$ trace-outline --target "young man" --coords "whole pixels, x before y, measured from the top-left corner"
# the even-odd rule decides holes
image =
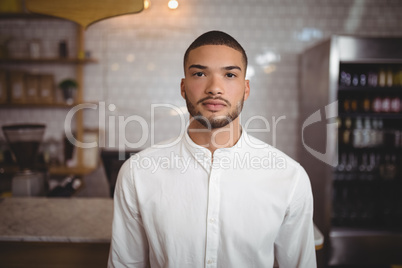
[[[149,148],[133,156],[125,162],[119,173],[114,197],[115,205],[109,267],[273,267],[275,258],[281,268],[293,268],[297,267],[312,268],[316,266],[312,216],[313,212],[313,200],[308,176],[300,165],[278,150],[250,136],[242,129],[238,117],[250,92],[249,81],[245,79],[247,57],[243,48],[235,39],[223,32],[211,31],[200,36],[187,49],[184,59],[185,78],[181,81],[181,95],[185,99],[190,116],[190,122],[187,131],[180,141],[160,148]]]

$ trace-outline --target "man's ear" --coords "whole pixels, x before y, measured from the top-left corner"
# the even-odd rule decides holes
[[[185,100],[185,89],[184,82],[185,78],[182,78],[181,81],[181,86],[180,84],[181,91],[181,95]]]
[[[249,80],[245,80],[245,87],[244,100],[247,100],[249,96],[250,92],[250,89]]]

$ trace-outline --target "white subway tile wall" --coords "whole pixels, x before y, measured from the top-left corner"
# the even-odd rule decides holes
[[[184,130],[183,121],[187,121],[185,103],[180,94],[180,80],[183,76],[182,59],[185,50],[196,37],[204,32],[215,29],[225,31],[235,37],[244,46],[249,58],[248,76],[251,81],[251,96],[246,102],[241,118],[243,126],[253,129],[269,128],[269,132],[252,132],[255,136],[277,147],[296,159],[301,130],[298,124],[298,76],[299,72],[298,59],[300,53],[308,47],[335,34],[374,36],[402,36],[402,1],[396,0],[264,0],[242,1],[225,0],[215,1],[179,0],[179,7],[176,11],[167,9],[167,0],[152,0],[150,8],[138,14],[125,15],[98,22],[88,28],[85,33],[85,44],[87,53],[97,59],[98,63],[85,65],[84,97],[87,102],[103,102],[94,110],[89,109],[85,114],[85,123],[88,128],[106,127],[106,147],[112,149],[132,147],[144,148],[155,142],[178,136]],[[59,41],[64,40],[68,42],[69,55],[76,55],[75,36],[76,29],[73,23],[60,20],[50,20],[46,19],[30,21],[10,19],[0,21],[0,41],[4,43],[10,37],[9,44],[11,55],[22,56],[28,54],[27,45],[33,39],[40,39],[42,57],[53,57],[57,55]],[[62,109],[0,109],[0,125],[19,122],[40,122],[48,124],[45,138],[61,138],[67,110]],[[56,81],[75,75],[73,66],[57,65],[13,65],[6,68],[21,68],[33,72],[54,72]]]

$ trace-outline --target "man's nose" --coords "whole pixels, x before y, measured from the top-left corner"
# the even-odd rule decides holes
[[[224,90],[223,84],[221,79],[215,76],[211,76],[208,84],[206,88],[206,94],[213,95],[223,94]]]

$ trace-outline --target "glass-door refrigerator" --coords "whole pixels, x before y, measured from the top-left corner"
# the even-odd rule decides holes
[[[310,176],[315,202],[314,222],[325,236],[325,242],[319,263],[321,267],[329,266],[352,265],[359,267],[389,267],[393,265],[402,265],[402,38],[394,37],[377,37],[333,36],[328,40],[322,42],[308,49],[300,57],[300,124],[301,130],[300,161]]]

